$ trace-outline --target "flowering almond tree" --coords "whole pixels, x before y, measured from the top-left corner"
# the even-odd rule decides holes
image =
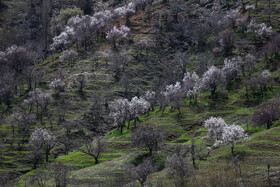
[[[32,111],[34,107],[36,111],[36,116],[38,120],[40,120],[42,126],[44,117],[48,116],[49,112],[49,108],[48,108],[50,104],[53,100],[52,96],[48,93],[44,93],[39,89],[38,88],[33,91],[32,90],[29,94],[31,97],[28,99],[24,100],[24,104],[28,106],[25,107],[29,108],[29,111]]]
[[[147,112],[150,107],[150,103],[141,97],[140,98],[136,97],[133,97],[129,103],[129,110],[130,118],[135,120],[134,121],[135,127],[136,125],[137,119],[142,115]],[[129,126],[128,127],[129,129]]]
[[[118,28],[114,26],[111,30],[107,32],[106,39],[110,41],[110,43],[111,41],[115,50],[117,47],[117,42],[122,39],[125,38],[127,38],[130,32],[130,28],[129,28],[126,26],[122,26],[119,28]]]
[[[230,83],[231,81],[239,78],[241,74],[241,70],[240,66],[242,59],[241,57],[238,57],[230,59],[225,59],[224,62],[224,66],[222,70],[225,76],[225,77],[227,84],[227,88],[229,91],[230,87]]]
[[[247,32],[250,33],[254,34],[254,36],[258,38],[260,41],[261,42],[262,42],[264,38],[268,36],[272,31],[272,27],[267,27],[265,23],[257,24],[255,19],[253,19],[247,27]]]
[[[208,136],[215,136],[216,138],[216,140],[220,140],[222,138],[222,134],[225,127],[227,127],[227,125],[224,120],[220,117],[211,117],[205,121],[205,128],[207,128],[208,132]]]
[[[117,99],[115,100],[109,104],[110,114],[109,114],[112,119],[113,119],[114,123],[120,130],[121,134],[123,131],[124,126],[125,128],[125,124],[128,119],[129,111],[129,101],[126,99]]]
[[[68,48],[74,41],[74,29],[72,27],[66,26],[66,27],[64,31],[60,33],[61,34],[53,38],[53,42],[50,47],[52,51],[53,50],[54,51]]]
[[[231,151],[233,155],[233,151],[237,143],[243,141],[248,138],[247,134],[244,133],[244,129],[241,127],[237,125],[232,125],[228,126],[222,118],[218,117],[212,117],[205,121],[205,126],[208,130],[208,136],[216,136],[216,140],[214,146],[217,147],[221,145],[222,144],[228,145],[229,143],[231,146]]]
[[[190,102],[194,101],[194,103],[197,103],[197,98],[200,92],[200,87],[199,83],[200,79],[198,75],[194,72],[194,73],[186,72],[182,81],[182,87],[184,94],[185,94],[190,98]]]
[[[64,91],[66,85],[65,84],[61,79],[54,79],[50,84],[49,86],[51,90],[52,88],[53,92],[54,90],[55,96],[59,96],[60,93]]]
[[[150,103],[150,107],[153,111],[154,109],[154,107],[156,103],[156,93],[152,91],[147,91],[143,97],[144,97],[144,99]]]
[[[45,153],[45,157],[47,163],[48,161],[49,155],[51,150],[52,150],[55,145],[56,140],[55,136],[47,131],[46,129],[42,128],[36,128],[34,132],[33,132],[31,136],[31,139],[30,143],[36,147],[42,149]]]
[[[218,69],[214,66],[212,66],[204,73],[201,82],[201,86],[202,90],[206,91],[210,91],[211,92],[211,96],[213,99],[218,97],[216,93],[217,87],[223,83],[225,79],[225,77],[222,71],[223,70]]]
[[[183,94],[180,82],[176,82],[176,84],[172,85],[173,84],[166,86],[165,92],[164,90],[163,94],[166,98],[171,106],[179,111],[179,115],[180,113],[180,108],[184,103]]]
[[[224,129],[222,135],[222,143],[224,143],[226,145],[231,145],[231,151],[232,155],[234,153],[234,149],[237,143],[241,141],[244,141],[247,137],[248,136],[244,133],[244,129],[242,127],[232,124],[234,125],[226,126]],[[217,141],[216,144],[219,144],[220,141]]]

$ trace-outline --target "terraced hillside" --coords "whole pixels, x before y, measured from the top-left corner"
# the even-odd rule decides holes
[[[220,5],[217,1],[155,1],[144,9],[139,8],[129,18],[123,17],[104,28],[89,46],[84,48],[82,42],[74,42],[69,48],[78,51],[73,67],[70,62],[61,60],[62,50],[55,51],[33,67],[37,72],[44,71],[41,83],[37,85],[44,93],[52,93],[53,99],[49,106],[48,114],[43,120],[43,124],[37,119],[31,126],[29,136],[21,137],[18,123],[14,121],[14,116],[22,110],[21,104],[30,97],[27,83],[16,87],[17,92],[10,109],[0,98],[0,135],[1,141],[0,162],[1,184],[8,185],[7,179],[14,178],[11,185],[22,186],[40,186],[37,176],[41,176],[46,186],[57,186],[52,166],[60,163],[70,168],[67,174],[67,185],[72,186],[140,186],[140,182],[131,176],[133,172],[129,168],[130,164],[137,166],[147,159],[151,159],[155,169],[148,175],[145,185],[152,186],[179,186],[175,177],[171,177],[165,163],[179,149],[192,149],[185,158],[189,165],[185,176],[183,186],[236,186],[264,186],[279,185],[279,144],[280,138],[279,118],[273,121],[272,129],[265,130],[262,126],[255,126],[251,120],[252,113],[262,104],[279,99],[280,81],[279,64],[279,51],[275,52],[270,50],[273,40],[279,36],[279,2],[260,0],[254,9],[243,10],[241,5],[231,1],[229,5],[225,4]],[[248,54],[254,54],[256,61],[255,66],[250,73],[240,73],[239,77],[217,86],[217,97],[213,99],[211,91],[204,90],[199,92],[196,104],[185,95],[179,112],[167,101],[162,101],[161,95],[167,86],[182,80],[185,72],[196,72],[201,78],[210,66],[214,65],[221,70],[224,66],[224,60],[239,56],[244,57]],[[136,126],[134,120],[130,119],[130,130],[126,119],[125,130],[121,134],[110,114],[110,104],[114,99],[125,98],[129,100],[135,96],[143,96],[147,90],[155,90],[157,99],[156,106],[141,116]],[[208,136],[203,122],[212,116],[221,117],[229,124],[240,125],[250,137],[246,140],[238,143],[232,155],[230,145],[214,146],[214,139]],[[45,162],[43,156],[38,162],[38,168],[34,169],[30,140],[30,136],[36,127],[45,128],[56,137],[56,145],[50,153],[50,162]],[[132,140],[135,130],[148,124],[167,133],[166,136],[152,156],[147,149],[136,147]],[[94,163],[94,158],[82,152],[87,140],[101,134],[106,142],[105,151],[101,154],[98,165]],[[114,26],[119,27],[127,24],[131,31],[129,37],[118,42],[116,48],[103,36]],[[259,39],[247,27],[254,18],[258,24],[265,23],[272,28],[270,34]],[[233,40],[231,54],[227,55],[222,49],[221,36],[229,25]],[[252,86],[251,78],[261,78],[262,72],[267,69],[270,73],[269,78],[270,82],[266,84],[264,89]],[[58,97],[50,87],[51,82],[59,76],[66,85],[64,90]],[[235,21],[224,21],[227,26],[215,24],[215,19],[222,20],[228,16]],[[78,77],[84,77],[83,91],[79,91]],[[5,11],[5,15],[0,17],[2,21],[17,13]],[[152,46],[141,46],[141,41],[153,42]],[[107,9],[112,9],[112,1],[103,4]],[[254,4],[255,1],[245,1],[244,6]],[[18,2],[12,1],[13,6],[22,6]],[[96,113],[101,120],[96,122]],[[16,10],[9,4],[9,9]],[[215,31],[216,26],[222,28]],[[205,27],[208,23],[212,27]]]

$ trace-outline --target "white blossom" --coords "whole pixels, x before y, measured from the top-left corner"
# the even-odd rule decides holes
[[[139,117],[145,113],[147,112],[150,107],[150,103],[144,99],[140,97],[141,98],[135,97],[133,97],[129,103],[129,110],[131,115],[135,118]]]
[[[222,140],[225,145],[230,144],[232,149],[232,154],[233,152],[233,150],[237,143],[246,139],[247,139],[248,136],[244,133],[244,129],[242,127],[232,124],[234,125],[226,126],[224,129],[222,135]]]
[[[245,8],[245,10],[254,10],[255,9],[255,5],[251,4],[252,5],[247,5]]]
[[[264,70],[261,74],[261,76],[265,77],[263,78],[268,78],[271,74],[269,70]]]
[[[126,99],[117,99],[115,100],[109,104],[110,112],[110,116],[113,120],[115,125],[117,125],[119,127],[123,127],[128,118],[129,110],[129,101]]]
[[[260,39],[262,40],[265,37],[269,35],[272,31],[272,27],[267,27],[265,23],[257,24],[255,20],[253,18],[250,23],[247,28],[248,28],[247,31],[248,32],[252,33]]]
[[[224,120],[225,119],[223,119],[219,117],[211,117],[205,121],[205,128],[207,128],[208,132],[208,136],[215,136],[216,138],[216,140],[218,140],[222,137],[222,133],[223,133],[225,127],[227,127],[227,125]]]
[[[200,93],[200,87],[199,83],[200,79],[198,75],[194,72],[194,73],[186,72],[182,81],[182,88],[186,95],[191,99],[196,99],[196,98]]]
[[[63,49],[68,47],[72,44],[73,40],[72,39],[75,33],[74,34],[74,29],[72,27],[66,26],[65,31],[60,34],[60,35],[53,38],[53,43],[51,44],[51,48],[52,50]]]
[[[123,25],[124,26],[122,26],[119,28],[118,28],[114,26],[111,30],[107,32],[106,38],[109,40],[115,40],[119,38],[126,38],[128,35],[130,31],[131,30],[127,27]]]
[[[48,161],[48,157],[52,148],[55,146],[56,141],[56,137],[45,129],[43,128],[36,128],[34,132],[32,133],[31,138],[30,144],[32,144],[35,148],[36,146],[38,150],[42,149],[45,151],[46,159],[47,163]]]
[[[225,58],[227,59],[224,60],[224,66],[222,70],[228,82],[229,81],[234,80],[234,79],[239,78],[239,77],[241,74],[241,70],[240,65],[242,62],[243,61],[241,57],[239,55],[238,57],[230,59]]]
[[[175,82],[177,83],[173,85],[173,84],[166,86],[165,91],[161,93],[165,96],[165,97],[169,104],[176,109],[178,109],[178,110],[180,114],[180,106],[182,106],[184,104],[183,93],[180,82]]]
[[[156,101],[156,93],[152,91],[147,91],[144,96],[144,99],[150,103],[151,107],[153,107],[155,105]]]
[[[61,79],[55,79],[50,83],[49,87],[53,90],[54,90],[54,91],[57,96],[60,92],[64,91],[66,85],[65,84]]]
[[[223,74],[222,70],[218,69],[214,66],[213,66],[209,68],[203,75],[200,86],[201,86],[201,89],[205,91],[211,91],[211,94],[213,98],[216,93],[216,90],[218,86],[224,82],[225,78],[224,74]]]

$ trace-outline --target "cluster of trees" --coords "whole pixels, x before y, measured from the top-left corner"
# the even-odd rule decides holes
[[[254,96],[255,96],[257,90],[260,94],[264,94],[268,89],[271,91],[273,91],[274,80],[270,77],[270,73],[268,70],[264,70],[261,74],[257,76],[253,76],[248,79],[245,80],[246,94],[247,98],[248,96],[248,91],[250,90],[252,91]]]
[[[0,92],[0,103],[4,103],[7,107],[10,110],[14,97],[23,95],[27,93],[38,86],[41,82],[44,74],[44,69],[38,70],[34,70],[33,66],[38,60],[39,55],[30,48],[31,47],[25,46],[21,46],[13,45],[9,47],[4,51],[0,51],[0,70],[1,76],[0,83],[1,87]],[[28,85],[27,89],[25,89],[25,85]]]
[[[52,50],[65,49],[71,46],[75,42],[78,48],[79,43],[83,44],[86,51],[88,46],[91,46],[98,35],[104,36],[104,29],[112,23],[117,21],[121,18],[125,16],[128,20],[130,15],[135,11],[135,3],[130,3],[124,6],[110,10],[101,11],[94,14],[93,16],[83,15],[82,16],[77,13],[78,15],[72,17],[67,20],[67,23],[62,30],[60,34],[53,38],[53,42],[51,46]],[[126,37],[129,31],[129,27],[123,26],[119,30],[115,27],[110,31],[108,32],[107,36],[108,40],[112,41],[115,47],[116,42],[119,38]],[[65,23],[66,18],[61,21]]]
[[[115,125],[119,128],[121,133],[122,133],[126,123],[128,122],[128,124],[127,128],[129,129],[131,119],[132,120],[134,120],[135,127],[138,119],[139,121],[139,117],[147,112],[151,106],[151,104],[143,98],[133,97],[130,102],[128,99],[117,99],[113,101],[109,104],[110,114],[110,115],[113,120]]]
[[[208,136],[213,137],[214,135],[215,139],[215,143],[214,146],[220,146],[221,144],[225,144],[225,145],[229,144],[231,147],[231,151],[232,155],[234,153],[234,149],[237,143],[246,139],[247,139],[247,135],[244,133],[244,129],[243,128],[239,126],[234,124],[232,125],[227,125],[223,119],[219,117],[211,117],[205,121],[205,128],[207,128],[208,132]]]

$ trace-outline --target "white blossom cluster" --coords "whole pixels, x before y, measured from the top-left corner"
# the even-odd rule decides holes
[[[51,46],[52,50],[68,48],[73,42],[78,41],[82,41],[89,40],[96,36],[97,33],[102,31],[105,27],[118,20],[122,17],[124,17],[128,14],[135,13],[135,7],[134,3],[129,3],[129,4],[112,10],[108,10],[102,11],[96,13],[92,16],[75,16],[69,19],[68,23],[64,31],[60,35],[53,38],[53,43]],[[124,27],[120,29],[127,34],[128,28]]]
[[[54,79],[50,84],[49,86],[51,90],[52,89],[55,93],[57,96],[60,92],[64,91],[66,84],[60,79]]]
[[[75,33],[74,34],[74,29],[72,27],[66,26],[65,31],[62,32],[59,36],[55,36],[53,39],[53,42],[50,47],[52,51],[53,50],[68,48],[73,42],[73,38]]]
[[[44,146],[52,146],[54,145],[56,140],[55,136],[48,132],[46,129],[42,128],[36,128],[34,132],[31,135],[31,143],[38,145],[39,147]]]
[[[200,79],[198,75],[194,72],[194,73],[186,72],[182,81],[183,83],[182,82],[183,91],[186,93],[187,97],[192,98],[190,99],[195,98],[199,95],[200,91],[200,85],[199,83]]]
[[[166,86],[166,88],[164,92],[163,91],[164,96],[170,100],[172,100],[174,96],[175,97],[177,94],[178,96],[181,92],[181,83],[179,82],[175,82],[177,83],[173,85],[173,84]]]
[[[271,74],[269,70],[264,70],[261,74],[261,76],[265,77],[263,78],[268,78]]]
[[[35,109],[37,119],[40,119],[42,125],[43,121],[43,118],[48,115],[48,106],[53,100],[52,96],[48,93],[44,93],[39,89],[37,88],[29,93],[30,97],[30,98],[24,100],[22,105],[26,110],[26,112],[31,113],[33,112],[33,109]]]
[[[118,127],[124,126],[125,123],[137,118],[147,112],[151,105],[150,104],[150,103],[143,98],[133,97],[130,101],[126,99],[117,99],[110,103],[109,107],[110,109],[110,115],[114,122]]]
[[[204,73],[201,82],[201,89],[204,91],[208,91],[215,92],[217,87],[218,86],[222,83],[224,82],[225,78],[224,74],[223,74],[222,70],[219,69],[214,66],[212,66]]]
[[[216,138],[216,140],[220,140],[222,136],[222,134],[224,130],[224,129],[227,125],[224,120],[225,119],[223,119],[219,117],[211,117],[205,121],[205,128],[209,129],[208,130],[208,136],[215,136]]]
[[[257,24],[255,19],[253,19],[247,27],[247,32],[252,33],[257,37],[262,40],[265,37],[269,35],[272,31],[272,27],[267,27],[265,23]]]
[[[211,117],[205,121],[205,126],[208,130],[208,136],[215,136],[216,138],[216,140],[214,146],[219,146],[222,144],[228,145],[229,144],[231,145],[232,151],[232,153],[234,148],[238,142],[243,141],[248,138],[247,134],[245,134],[244,129],[241,127],[237,125],[227,125],[223,119],[219,117]]]
[[[255,9],[255,5],[253,4],[249,5],[248,4],[245,8],[245,10],[250,10],[248,11],[253,10]]]
[[[237,142],[242,141],[247,138],[247,136],[244,132],[244,129],[238,125],[233,125],[235,124],[228,126],[225,127],[223,132],[222,135],[222,139],[224,144],[230,144],[233,149],[235,147]]]
[[[240,67],[243,62],[243,59],[239,56],[233,58],[231,59],[227,59],[227,57],[224,61],[224,66],[222,70],[224,74],[226,79],[227,79],[227,81],[233,80],[237,78],[241,75],[241,69]]]
[[[141,97],[140,98],[136,97],[133,97],[129,103],[129,112],[132,116],[132,118],[136,118],[141,116],[142,115],[147,112],[150,107],[150,103]]]
[[[180,105],[181,107],[184,103],[183,92],[180,81],[175,83],[176,84],[167,85],[165,89],[162,93],[166,100],[168,104],[169,104],[174,108],[179,110],[180,113]]]
[[[30,92],[29,95],[32,96],[28,99],[26,99],[37,104],[39,103],[40,104],[44,105],[44,103],[48,103],[52,101],[52,98],[50,94],[48,93],[44,93],[38,88],[36,89],[35,90]]]
[[[144,96],[144,99],[151,103],[154,102],[156,93],[152,91],[150,91],[150,90],[146,92]]]
[[[117,99],[112,102],[111,102],[109,106],[110,110],[110,116],[113,120],[114,122],[117,126],[121,126],[126,122],[128,114],[129,114],[129,101],[126,99]]]
[[[106,38],[110,41],[115,41],[119,38],[122,39],[120,38],[124,38],[128,37],[128,35],[130,31],[130,29],[126,26],[125,25],[121,26],[120,28],[118,28],[114,26],[111,30],[107,32]]]

